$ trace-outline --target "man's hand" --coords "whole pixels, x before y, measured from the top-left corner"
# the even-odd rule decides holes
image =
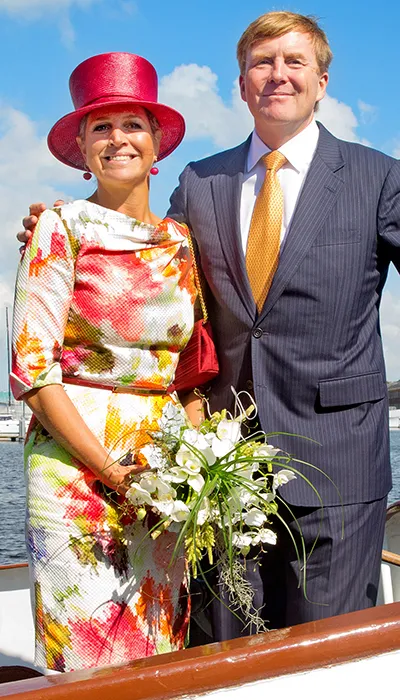
[[[23,223],[24,231],[22,231],[17,234],[17,238],[21,243],[26,244],[30,239],[35,229],[40,214],[48,207],[42,202],[30,205],[29,209],[30,215],[24,218],[22,222]],[[65,202],[62,200],[57,200],[53,206],[62,206]]]

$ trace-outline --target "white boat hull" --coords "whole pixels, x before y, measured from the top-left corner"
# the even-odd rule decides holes
[[[34,665],[34,629],[30,599],[29,574],[28,565],[18,564],[13,566],[0,567],[0,667],[17,665],[34,668],[46,674],[46,669],[39,668]],[[378,597],[378,605],[400,602],[400,566],[382,562],[380,587]],[[391,552],[400,555],[400,502],[388,508],[384,547]]]
[[[29,572],[27,565],[14,566],[0,569],[0,666],[19,665],[35,668],[34,661],[34,629],[30,599]]]

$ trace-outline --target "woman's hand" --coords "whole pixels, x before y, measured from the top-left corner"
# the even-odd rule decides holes
[[[31,391],[24,396],[26,402],[42,425],[54,439],[80,462],[91,470],[96,478],[109,487],[124,495],[129,488],[132,477],[148,469],[147,466],[135,464],[124,464],[116,461],[102,445],[84,421],[62,386],[54,383]],[[121,462],[125,461],[121,457]]]
[[[148,467],[140,465],[132,465],[126,466],[116,462],[115,462],[104,469],[104,471],[99,473],[97,477],[100,481],[120,494],[125,496],[130,487],[132,481],[132,477],[148,470]]]
[[[39,203],[31,204],[29,208],[30,215],[23,218],[22,222],[24,229],[23,231],[17,233],[17,238],[21,243],[25,244],[29,241],[33,234],[40,215],[47,208],[43,201]],[[53,207],[61,206],[64,204],[64,200],[58,200],[54,203]]]
[[[203,402],[201,398],[193,391],[183,394],[179,393],[179,399],[186,412],[187,415],[194,428],[200,427],[199,426],[204,419],[204,413]]]

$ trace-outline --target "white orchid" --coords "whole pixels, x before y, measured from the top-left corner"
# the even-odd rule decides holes
[[[247,554],[249,550],[252,543],[252,536],[249,534],[240,533],[234,532],[232,535],[232,544],[240,549],[241,553],[245,555]]]
[[[200,492],[204,485],[205,481],[200,472],[200,466],[192,463],[187,464],[183,467],[174,467],[170,469],[170,477],[171,482],[179,483],[183,483],[187,482],[196,492]]]
[[[252,540],[252,544],[267,543],[275,546],[277,539],[277,534],[270,529],[266,528],[260,528],[257,533],[253,535]]]
[[[202,507],[198,510],[197,515],[197,526],[203,525],[207,521],[211,519],[211,511],[209,498],[205,497],[202,502]],[[195,503],[192,504],[195,505]]]
[[[212,451],[217,459],[223,458],[227,455],[233,451],[234,445],[229,439],[219,439],[218,437],[214,437],[211,446]]]
[[[234,445],[238,442],[241,436],[241,424],[239,420],[232,419],[234,420],[222,419],[218,425],[216,433],[218,438],[221,440],[228,440]]]
[[[268,517],[260,510],[256,508],[252,508],[251,510],[244,514],[243,519],[246,525],[253,527],[260,527],[264,524]]]
[[[179,500],[175,500],[173,506],[170,516],[171,520],[175,522],[182,522],[187,520],[190,514],[190,510],[186,504]]]
[[[260,457],[267,461],[271,460],[274,457],[282,450],[266,443],[264,443],[254,450],[254,456]]]
[[[196,474],[198,475],[189,476],[187,480],[187,482],[191,488],[197,492],[198,493],[200,493],[203,488],[205,481],[202,475],[200,474]]]
[[[183,523],[187,522],[186,554],[194,572],[200,556],[207,552],[211,561],[214,536],[218,545],[217,530],[223,530],[224,540],[229,539],[236,552],[247,557],[251,546],[274,545],[277,539],[276,534],[267,526],[276,509],[276,490],[296,477],[291,469],[282,469],[275,474],[272,473],[272,462],[280,450],[267,442],[264,434],[265,443],[261,444],[254,437],[244,438],[241,434],[241,426],[247,415],[242,408],[237,418],[227,417],[227,411],[214,414],[197,429],[189,426],[182,408],[169,401],[164,407],[159,424],[160,431],[154,434],[154,442],[144,446],[140,451],[152,469],[137,476],[128,491],[127,497],[137,508],[138,519],[144,520],[150,507],[161,519],[160,527],[150,534],[157,537],[164,529],[178,533],[182,531]],[[268,464],[268,473],[260,472],[260,461]],[[235,395],[240,409],[239,395]],[[196,541],[195,528],[199,534]]]
[[[158,511],[161,515],[170,516],[173,510],[175,501],[172,497],[168,495],[161,499],[153,499],[152,504],[154,509]]]
[[[184,466],[184,461],[192,461],[197,463],[201,466],[204,466],[204,460],[211,467],[216,461],[216,456],[210,446],[209,441],[202,433],[200,433],[193,429],[188,429],[183,432],[182,439],[183,443],[179,449],[176,456],[176,461],[180,466]]]
[[[296,475],[291,470],[287,469],[282,469],[274,475],[272,488],[274,492],[279,487],[286,484],[291,480],[296,479]]]
[[[153,500],[148,490],[144,489],[138,483],[134,482],[130,486],[130,487],[126,494],[126,498],[134,505],[141,505],[145,504],[149,505],[153,505]]]
[[[147,490],[150,494],[155,493],[160,497],[164,496],[169,495],[173,498],[177,496],[175,489],[171,485],[167,483],[160,477],[156,473],[152,472],[146,472],[140,479],[139,483],[141,488]]]

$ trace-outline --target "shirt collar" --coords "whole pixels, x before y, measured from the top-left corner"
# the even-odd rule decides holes
[[[314,118],[309,125],[295,136],[284,144],[278,149],[286,158],[289,164],[299,173],[307,168],[310,164],[315,152],[317,146],[319,135],[319,130]],[[246,169],[248,173],[255,167],[262,156],[269,153],[271,150],[260,138],[254,129],[252,135],[247,160]]]

